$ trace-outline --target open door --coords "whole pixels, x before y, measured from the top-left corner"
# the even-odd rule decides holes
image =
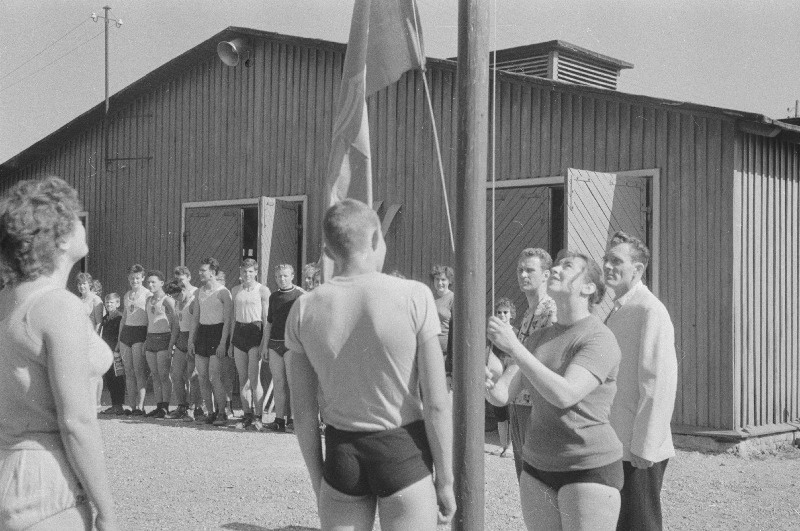
[[[185,264],[195,276],[202,260],[211,256],[220,262],[220,270],[226,273],[226,284],[229,288],[238,283],[239,267],[242,250],[242,208],[238,206],[215,206],[191,208],[186,209],[185,220]]]
[[[619,177],[615,174],[573,169],[569,168],[565,177],[565,247],[570,250],[582,252],[596,260],[601,266],[607,243],[616,231],[620,230],[641,239],[648,245],[648,201],[647,180],[637,177]],[[604,320],[612,307],[611,297],[607,296],[596,309],[596,314]]]
[[[495,191],[495,238],[491,235],[492,199],[491,189],[487,191],[487,298],[487,305],[491,306],[491,242],[494,241],[495,269],[495,278],[494,293],[496,298],[507,297],[513,301],[517,309],[517,317],[520,318],[527,304],[524,294],[520,291],[517,280],[517,258],[523,249],[533,247],[549,250],[551,237],[551,191],[549,186],[531,186],[516,188],[500,188]],[[487,307],[487,316],[494,310]]]
[[[271,292],[277,290],[273,270],[277,264],[291,264],[295,269],[295,284],[301,284],[301,233],[300,203],[275,199],[267,197],[261,197],[259,201],[260,218],[258,259],[259,265],[259,277],[262,283],[266,284]]]

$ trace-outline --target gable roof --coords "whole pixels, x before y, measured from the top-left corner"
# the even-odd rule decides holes
[[[344,54],[347,44],[317,39],[300,37],[247,28],[230,26],[152,71],[109,97],[111,109],[120,109],[175,75],[215,55],[217,44],[221,41],[228,41],[241,36],[248,36],[271,41],[330,50]],[[672,109],[721,114],[738,121],[740,129],[752,133],[773,137],[783,132],[791,133],[791,138],[800,144],[800,126],[772,119],[760,114],[631,94],[613,90],[582,86],[520,74],[498,71],[498,76],[511,78],[527,84],[546,85],[587,93],[600,93],[649,104],[667,106]],[[42,157],[48,156],[57,148],[61,146],[72,136],[95,124],[103,122],[105,103],[101,102],[58,129],[12,157],[0,165],[0,178],[4,178]],[[428,59],[428,64],[443,68],[455,69],[457,63],[451,59]],[[569,44],[562,41],[552,41],[544,44]],[[625,68],[628,64],[620,61],[619,67]],[[580,50],[606,58],[588,50]]]

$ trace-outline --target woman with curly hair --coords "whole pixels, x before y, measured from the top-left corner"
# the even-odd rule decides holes
[[[3,347],[0,365],[0,469],[0,529],[92,529],[92,501],[97,511],[96,527],[101,530],[118,528],[107,477],[91,379],[101,377],[112,362],[111,351],[94,330],[79,298],[67,291],[66,286],[72,266],[88,253],[85,230],[77,215],[81,210],[76,191],[58,177],[18,182],[0,201],[0,273],[4,286],[0,294],[0,343]]]

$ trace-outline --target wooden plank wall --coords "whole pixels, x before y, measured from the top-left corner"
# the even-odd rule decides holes
[[[735,185],[735,206],[737,213],[735,228],[734,296],[737,302],[734,312],[734,350],[737,418],[742,426],[759,426],[796,421],[800,416],[800,301],[798,294],[800,288],[800,179],[800,146],[795,143],[741,133],[737,138]]]
[[[126,289],[126,269],[134,262],[169,272],[180,260],[181,203],[272,196],[309,195],[308,242],[319,242],[320,189],[332,129],[333,109],[343,58],[342,54],[328,49],[257,40],[252,67],[225,68],[215,55],[147,91],[127,107],[113,110],[109,129],[111,157],[152,157],[148,160],[117,161],[105,172],[102,163],[102,127],[98,125],[74,137],[51,156],[22,170],[17,178],[29,178],[46,174],[61,175],[77,188],[89,214],[90,242],[89,271],[103,281],[107,291]],[[315,258],[320,247],[309,245],[309,255]],[[16,178],[4,182],[7,188]],[[198,264],[187,264],[194,270]]]
[[[124,289],[126,267],[135,261],[168,270],[180,259],[180,206],[182,202],[307,194],[309,198],[307,237],[309,259],[315,259],[319,248],[323,180],[343,55],[321,48],[258,40],[252,68],[225,68],[215,56],[147,92],[113,119],[111,144],[119,156],[149,155],[153,160],[118,163],[105,175],[99,162],[101,132],[97,127],[73,138],[49,158],[24,170],[25,177],[47,172],[66,176],[79,190],[89,213],[92,252],[89,268],[113,289]],[[501,73],[498,80],[496,156],[499,180],[544,177],[562,174],[567,167],[606,171],[661,168],[661,295],[676,324],[680,369],[680,384],[674,423],[715,428],[733,428],[732,293],[719,287],[731,285],[734,120],[719,114],[687,111],[621,94],[565,86]],[[421,73],[413,71],[368,100],[376,199],[403,207],[387,237],[390,250],[386,266],[425,282],[431,265],[437,263],[453,264],[429,116],[425,107]],[[455,64],[432,60],[428,68],[449,196],[454,200],[456,107]]]

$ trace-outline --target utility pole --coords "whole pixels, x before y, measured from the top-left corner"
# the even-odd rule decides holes
[[[99,17],[104,19],[104,103],[105,101],[104,110],[103,131],[104,161],[103,168],[107,169],[110,157],[109,148],[108,121],[108,117],[110,109],[109,84],[109,21],[114,19],[116,27],[121,27],[122,23],[122,19],[117,19],[110,16],[111,6],[103,6],[104,14],[101,16],[96,13],[91,13],[91,18],[96,23]]]
[[[488,150],[489,68],[489,2],[482,0],[460,0],[458,10],[457,104],[458,108],[457,141],[456,238],[456,262],[460,277],[455,287],[454,340],[454,431],[454,459],[455,489],[458,507],[453,523],[454,530],[482,530],[484,526],[484,378],[484,352],[486,341],[485,289],[486,281],[486,190]]]

